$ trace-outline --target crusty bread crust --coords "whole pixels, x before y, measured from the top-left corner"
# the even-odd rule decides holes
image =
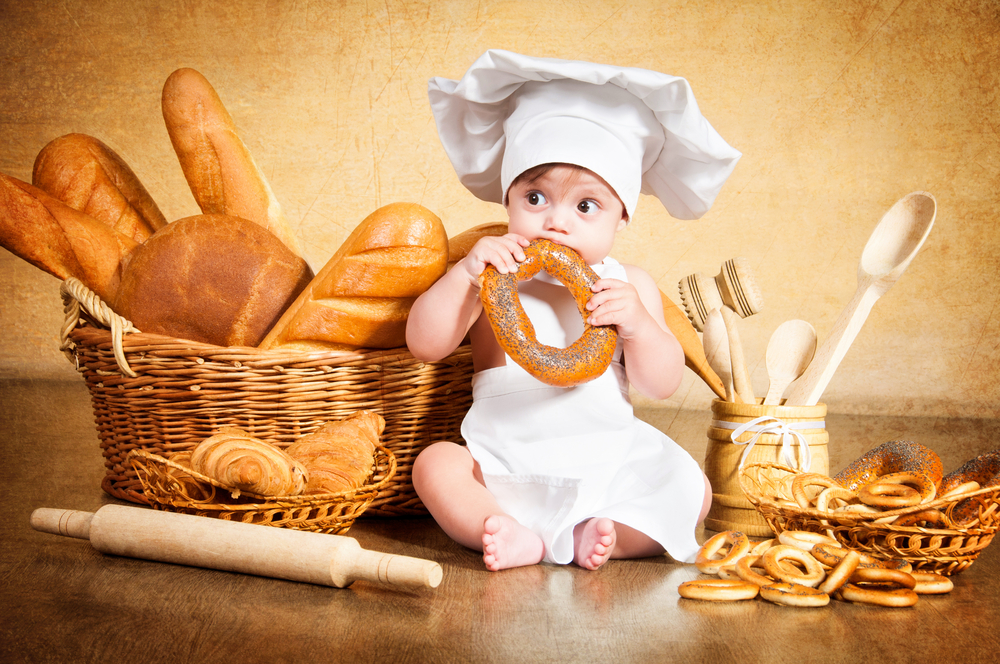
[[[37,155],[33,168],[32,181],[34,185],[70,206],[108,225],[137,242],[143,242],[158,229],[166,226],[167,221],[151,196],[125,161],[109,147],[96,138],[82,134],[69,134],[50,141]]]
[[[198,215],[173,222],[155,234],[134,252],[123,272],[121,286],[113,308],[142,331],[223,346],[256,346],[286,308],[305,287],[313,276],[307,264],[261,226],[247,220],[221,215]]]
[[[302,254],[299,244],[290,228],[268,182],[238,134],[235,123],[213,87],[203,75],[193,69],[183,68],[171,73],[163,87],[161,102],[163,116],[170,139],[195,199],[204,214],[222,214],[244,218],[259,224],[268,229],[298,257]]]
[[[392,348],[405,346],[406,318],[413,301],[445,273],[448,254],[448,239],[440,218],[418,204],[396,203],[380,208],[364,219],[277,323],[261,344],[260,348],[292,347],[302,349]]]

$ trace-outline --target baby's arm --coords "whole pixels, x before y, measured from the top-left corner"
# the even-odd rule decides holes
[[[492,264],[502,273],[517,271],[517,263],[525,259],[523,249],[529,242],[515,233],[500,237],[484,237],[476,243],[466,256],[415,301],[408,315],[406,331],[406,346],[416,358],[425,361],[437,361],[449,355],[459,346],[469,329],[482,312],[479,290],[478,277],[488,264]]]
[[[587,305],[592,313],[588,322],[593,325],[615,324],[623,344],[627,375],[630,381],[642,394],[655,399],[665,399],[675,392],[683,378],[684,356],[682,347],[666,325],[659,290],[651,276],[637,266],[625,265],[628,283],[613,279],[600,279],[594,285],[595,293]]]

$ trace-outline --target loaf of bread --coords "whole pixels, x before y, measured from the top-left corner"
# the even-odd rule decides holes
[[[236,428],[225,428],[198,444],[191,453],[189,462],[193,470],[234,490],[234,496],[241,492],[247,492],[265,496],[290,496],[302,494],[306,486],[308,473],[304,466],[279,448],[264,441],[254,438],[244,431]]]
[[[463,232],[449,239],[449,255],[447,268],[450,270],[457,262],[466,256],[476,242],[484,237],[505,235],[508,231],[508,224],[504,222],[491,222],[478,225]]]
[[[262,349],[283,348],[305,350],[345,350],[361,348],[392,348],[405,346],[406,319],[413,301],[445,273],[448,254],[448,239],[440,219],[427,209],[417,204],[397,203],[379,208],[362,222],[285,313],[260,345]]]
[[[204,214],[222,214],[240,217],[260,224],[276,236],[296,255],[301,256],[300,246],[290,228],[268,182],[238,134],[235,123],[213,87],[203,75],[193,69],[183,68],[172,73],[165,82],[161,102],[163,116],[170,139],[195,199]]]
[[[108,304],[116,297],[122,275],[121,262],[136,248],[137,243],[129,237],[54,198],[37,187],[0,173],[0,244],[19,257],[62,280],[75,276]]]
[[[303,466],[309,475],[304,493],[335,493],[355,489],[365,484],[373,472],[375,447],[379,442],[385,425],[384,418],[372,411],[362,409],[344,420],[326,423],[315,432],[298,439],[284,451]]]
[[[70,134],[51,141],[39,152],[34,163],[32,178],[33,184],[73,208],[101,221],[137,242],[143,242],[158,229],[166,226],[167,222],[151,196],[124,160],[98,139],[82,134]]]
[[[264,228],[248,220],[221,215],[199,215],[175,221],[158,231],[134,251],[124,269],[118,295],[111,307],[142,331],[223,346],[256,346],[314,275],[307,264]]]

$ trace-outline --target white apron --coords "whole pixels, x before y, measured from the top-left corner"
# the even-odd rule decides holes
[[[486,485],[505,511],[544,540],[546,561],[565,565],[574,559],[573,528],[590,517],[605,517],[639,530],[661,544],[674,560],[692,562],[699,548],[694,532],[704,498],[704,479],[696,460],[660,431],[634,417],[619,345],[609,369],[597,379],[572,388],[553,387],[540,382],[509,358],[506,366],[481,371],[472,378],[474,402],[462,425],[462,434],[471,453],[481,468]],[[520,300],[533,324],[540,343],[565,348],[580,335],[584,326],[575,304],[562,284],[543,272],[531,280],[519,283]],[[627,281],[623,267],[611,258],[594,268],[600,276]]]

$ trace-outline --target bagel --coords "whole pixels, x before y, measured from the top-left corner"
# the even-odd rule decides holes
[[[912,590],[916,585],[916,579],[909,573],[895,569],[864,567],[859,567],[851,576],[849,582],[853,584],[861,586],[865,584],[875,584],[880,587],[886,584],[894,584],[900,587]]]
[[[760,596],[767,600],[777,604],[800,607],[821,607],[829,604],[830,598],[828,594],[817,589],[794,583],[778,582],[760,588]]]
[[[810,553],[820,564],[830,568],[836,567],[852,549],[839,546],[833,546],[826,544],[816,544]],[[906,561],[898,560],[882,560],[858,551],[860,557],[859,568],[882,568],[895,569],[908,572],[912,569],[912,565]]]
[[[752,554],[743,557],[737,562],[735,570],[740,579],[758,586],[764,586],[774,583],[774,579],[754,571],[755,568],[765,571],[760,562],[761,556]]]
[[[964,485],[971,486],[970,482],[977,482],[981,488],[988,488],[1000,486],[1000,450],[995,450],[970,460],[942,479],[939,493],[948,495]],[[963,524],[967,523],[978,517],[979,506],[980,502],[971,498],[962,501],[956,505],[951,514],[953,522]]]
[[[960,467],[943,478],[940,483],[939,493],[943,495],[951,492],[958,487],[969,482],[976,482],[983,488],[1000,485],[1000,449],[976,457],[966,462]]]
[[[744,533],[735,531],[724,531],[707,540],[697,554],[695,565],[698,570],[705,574],[717,574],[721,567],[735,564],[741,558],[747,555],[750,549],[750,540]],[[717,558],[715,557],[726,544],[729,548],[725,554]]]
[[[835,546],[839,546],[839,542],[835,539],[829,536],[809,531],[782,531],[778,536],[778,541],[782,544],[792,546],[807,552],[810,552],[816,544],[829,544]]]
[[[943,474],[942,463],[938,455],[928,448],[913,441],[897,440],[884,443],[864,454],[832,478],[842,487],[855,491],[885,475],[898,472],[924,473],[936,487],[941,482]]]
[[[558,387],[570,387],[587,382],[603,374],[610,364],[617,342],[617,329],[613,326],[593,326],[586,322],[589,315],[586,305],[592,294],[591,288],[598,276],[573,249],[539,238],[524,248],[525,259],[514,273],[501,274],[493,265],[488,266],[479,277],[481,289],[480,297],[488,320],[500,346],[516,363],[541,382]],[[584,322],[584,333],[568,348],[551,347],[538,342],[534,328],[519,300],[517,282],[530,279],[542,270],[563,283],[573,296]]]
[[[911,576],[915,579],[915,585],[913,589],[918,595],[923,594],[948,594],[954,587],[954,583],[947,577],[936,573],[926,572],[911,572]]]
[[[838,590],[849,581],[851,577],[858,568],[861,560],[860,554],[854,550],[848,550],[846,554],[834,568],[829,572],[824,580],[817,588],[821,591],[831,595]]]
[[[823,491],[830,488],[839,487],[838,483],[829,477],[818,473],[803,473],[795,476],[792,485],[792,495],[798,506],[804,509],[811,507],[814,500]],[[813,495],[809,495],[807,488],[812,486],[818,486],[822,488]]]
[[[919,505],[921,501],[919,492],[907,485],[879,480],[863,487],[858,494],[860,500],[864,504],[886,510]]]
[[[837,501],[840,507],[846,506],[852,504],[857,504],[858,498],[856,493],[847,489],[838,486],[828,488],[824,490],[816,497],[815,504],[815,508],[820,511],[830,511],[830,506],[833,501]]]
[[[924,510],[919,512],[903,515],[896,518],[891,524],[903,527],[912,527],[921,524],[925,528],[938,528],[949,529],[953,527],[953,522],[944,513],[939,510]]]
[[[757,585],[739,580],[715,579],[700,579],[683,582],[678,588],[678,592],[682,598],[715,601],[734,601],[752,599],[757,596],[759,589]]]
[[[805,551],[794,546],[781,544],[767,550],[761,557],[760,562],[769,576],[779,581],[797,584],[815,588],[825,577],[825,573],[817,559]],[[791,565],[781,564],[787,560]]]
[[[912,589],[904,588],[883,589],[872,587],[862,587],[848,582],[838,591],[843,599],[851,602],[869,604],[887,607],[897,608],[913,606],[918,601],[918,595]]]

